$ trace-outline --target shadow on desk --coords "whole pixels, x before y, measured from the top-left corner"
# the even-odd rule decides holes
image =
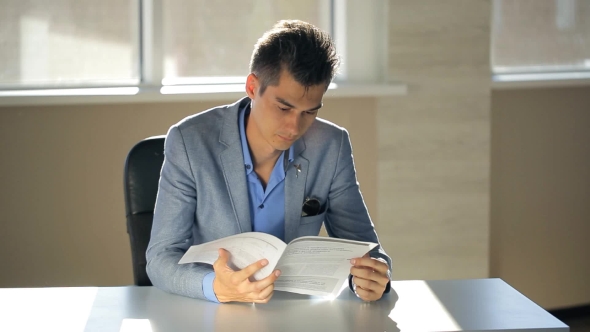
[[[323,331],[377,331],[400,332],[396,323],[389,316],[399,298],[393,289],[379,301],[368,303],[357,298],[346,288],[340,296],[332,300],[319,298],[312,296],[286,293],[277,291],[269,303],[265,304],[242,304],[220,305],[213,309],[215,313],[214,330],[221,331],[243,330],[245,326],[256,327],[256,331]]]
[[[254,331],[258,332],[273,331],[386,331],[400,332],[396,323],[389,317],[399,297],[393,290],[379,301],[368,303],[361,301],[347,288],[335,299],[331,300],[310,296],[276,291],[268,304],[248,304],[242,303],[218,304],[170,294],[153,287],[100,288],[91,307],[85,331],[122,331],[122,327],[125,323],[142,324],[149,326],[145,331],[159,332],[164,331],[238,331],[243,332]]]

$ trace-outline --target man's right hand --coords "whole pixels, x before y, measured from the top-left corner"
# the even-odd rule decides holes
[[[273,295],[274,285],[275,280],[280,276],[280,271],[276,270],[267,277],[258,281],[249,281],[253,274],[268,264],[268,260],[264,259],[256,262],[239,271],[234,271],[228,264],[230,253],[224,249],[219,249],[219,257],[213,265],[215,276],[213,283],[213,290],[217,298],[221,302],[232,302],[267,303]]]

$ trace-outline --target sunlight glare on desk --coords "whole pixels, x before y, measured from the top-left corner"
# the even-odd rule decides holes
[[[123,319],[120,330],[119,332],[153,332],[149,319]]]
[[[59,332],[83,331],[98,291],[98,287],[89,287],[87,288],[41,288],[19,289],[3,289],[2,294],[3,299],[0,303],[0,331],[46,331],[48,326],[59,327]]]
[[[406,281],[403,288],[395,288],[399,298],[394,309],[390,312],[389,317],[398,324],[398,328],[402,331],[411,327],[412,330],[429,331],[437,330],[448,331],[460,331],[461,327],[438,298],[425,281]]]

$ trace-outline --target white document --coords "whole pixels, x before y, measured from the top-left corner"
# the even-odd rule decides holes
[[[362,256],[378,245],[374,243],[315,236],[310,236],[298,238],[287,244],[272,235],[256,232],[249,232],[235,235],[199,245],[191,246],[179,262],[179,264],[192,263],[203,263],[212,264],[218,259],[218,249],[223,248],[230,252],[230,266],[236,270],[241,269],[259,260],[266,258],[270,263],[253,275],[255,280],[260,280],[268,276],[276,269],[281,270],[281,276],[275,281],[275,290],[311,295],[326,296],[336,296],[347,280],[351,266],[350,259]]]

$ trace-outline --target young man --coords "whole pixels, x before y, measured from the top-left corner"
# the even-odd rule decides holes
[[[339,60],[330,37],[312,25],[301,21],[281,21],[259,39],[252,56],[246,84],[246,97],[233,104],[212,109],[185,119],[170,128],[165,142],[165,161],[162,169],[150,243],[147,252],[147,273],[155,286],[169,292],[191,297],[223,302],[231,301],[265,303],[272,297],[274,281],[281,275],[278,270],[263,280],[253,281],[250,277],[269,262],[265,258],[237,272],[228,267],[229,252],[221,249],[215,265],[193,264],[177,265],[178,261],[190,246],[243,232],[256,231],[270,233],[288,242],[300,236],[317,235],[323,222],[330,236],[379,243],[358,186],[347,130],[316,117],[328,86],[334,76]],[[390,259],[379,246],[363,258],[352,259],[350,287],[364,301],[378,300],[389,288]]]

